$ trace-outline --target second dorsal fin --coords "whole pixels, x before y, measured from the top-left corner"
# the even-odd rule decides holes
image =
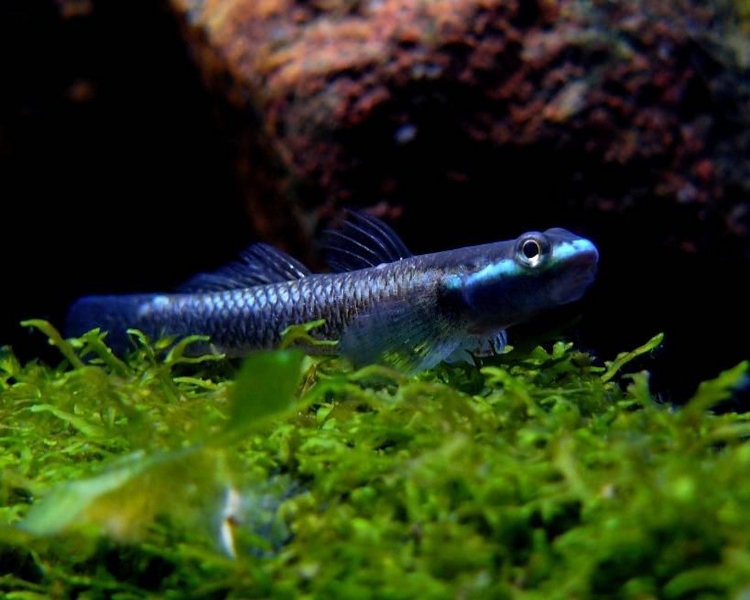
[[[224,266],[211,273],[198,274],[179,286],[176,291],[183,293],[193,293],[225,291],[304,278],[311,273],[309,269],[287,254],[269,245],[262,243],[255,243],[240,253],[240,260]]]
[[[342,272],[377,266],[383,263],[393,262],[413,256],[399,236],[387,225],[379,219],[362,212],[348,212],[340,229],[329,229],[324,234],[324,240],[326,252],[326,262],[333,271]]]

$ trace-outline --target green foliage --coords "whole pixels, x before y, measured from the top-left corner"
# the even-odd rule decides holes
[[[170,347],[140,339],[139,348],[124,361],[111,354],[98,330],[66,342],[47,322],[29,321],[62,351],[61,365],[20,364],[9,348],[0,352],[0,593],[10,598],[85,596],[163,597],[483,597],[737,597],[750,592],[750,485],[744,475],[750,467],[750,416],[714,410],[749,382],[746,362],[701,385],[688,405],[678,408],[656,402],[649,389],[648,372],[625,370],[661,343],[661,336],[604,364],[564,343],[492,358],[481,368],[443,365],[411,379],[384,367],[369,366],[354,372],[334,358],[312,359],[293,349],[253,354],[237,367],[219,357],[188,357],[184,352],[191,339]],[[304,327],[288,335],[305,339]]]

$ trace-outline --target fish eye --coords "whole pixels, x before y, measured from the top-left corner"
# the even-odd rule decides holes
[[[544,234],[537,232],[530,232],[519,237],[516,243],[515,250],[515,258],[518,263],[529,268],[537,268],[546,261],[550,254],[550,245],[548,239]]]

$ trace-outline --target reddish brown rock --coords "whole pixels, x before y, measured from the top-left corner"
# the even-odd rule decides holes
[[[739,197],[727,188],[747,189],[748,167],[739,168],[718,141],[733,138],[732,153],[747,149],[747,137],[733,137],[730,126],[748,124],[748,86],[716,27],[717,15],[697,2],[512,2],[496,0],[397,0],[296,2],[292,0],[174,1],[187,20],[209,74],[229,76],[235,104],[258,115],[260,128],[253,143],[263,151],[254,158],[281,166],[269,190],[253,186],[248,204],[260,230],[272,237],[281,214],[321,215],[342,204],[371,205],[383,200],[408,207],[415,218],[433,218],[436,206],[450,206],[451,220],[438,227],[476,224],[476,211],[484,211],[490,202],[503,208],[508,232],[543,216],[550,221],[565,215],[579,222],[589,221],[588,209],[661,213],[670,205],[668,242],[680,247],[702,245],[691,236],[690,220],[712,221],[728,237],[747,230],[747,211],[736,209]]]

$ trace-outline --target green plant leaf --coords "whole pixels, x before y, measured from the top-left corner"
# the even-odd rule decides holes
[[[271,351],[258,351],[245,358],[233,384],[230,394],[230,405],[229,420],[226,431],[233,437],[242,435],[259,426],[269,417],[282,415],[294,405],[297,389],[301,379],[304,354],[300,349],[287,349]]]

